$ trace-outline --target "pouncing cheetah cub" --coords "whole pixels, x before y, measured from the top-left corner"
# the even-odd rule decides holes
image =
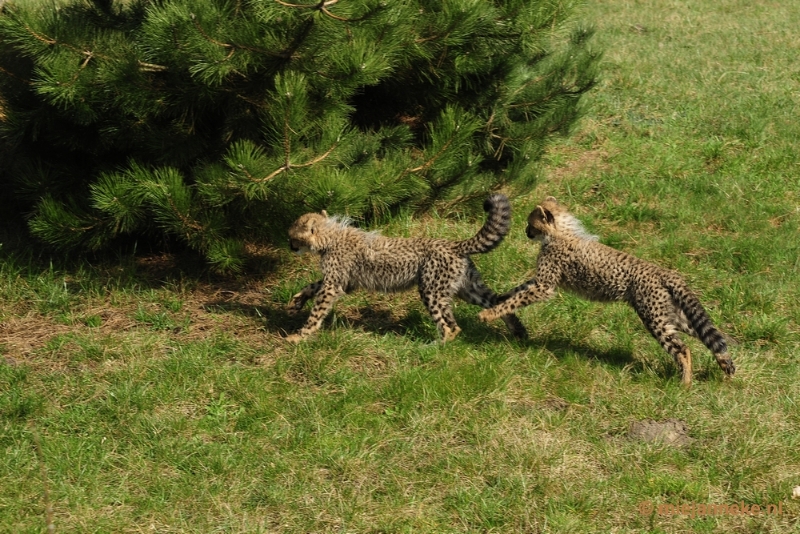
[[[296,342],[317,331],[339,297],[356,289],[386,292],[410,289],[416,285],[423,302],[436,323],[442,341],[450,341],[460,332],[451,307],[452,298],[456,295],[467,302],[487,308],[500,302],[499,296],[484,285],[470,255],[489,252],[500,243],[509,230],[511,215],[510,203],[504,195],[494,194],[485,201],[484,208],[488,213],[486,222],[474,237],[461,241],[427,238],[399,238],[385,237],[375,232],[367,232],[350,226],[348,219],[328,216],[326,212],[304,214],[289,228],[290,248],[296,252],[311,252],[320,255],[323,279],[307,286],[293,297],[287,306],[291,314],[298,312],[310,298],[314,298],[314,304],[307,322],[298,332],[287,337],[289,341]],[[519,338],[528,337],[525,328],[513,312],[502,316],[512,333]]]
[[[487,322],[512,313],[519,308],[550,298],[558,286],[595,301],[624,301],[633,307],[650,333],[675,360],[680,370],[683,385],[691,385],[692,365],[690,350],[676,334],[682,332],[698,338],[714,355],[721,369],[730,377],[735,373],[735,366],[728,354],[724,336],[713,324],[697,298],[678,274],[623,252],[598,243],[596,236],[588,234],[580,222],[552,197],[548,197],[529,214],[526,233],[529,238],[542,241],[535,277],[502,296],[502,303],[479,313],[479,319]]]

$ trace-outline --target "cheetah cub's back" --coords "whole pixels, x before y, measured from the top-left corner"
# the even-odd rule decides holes
[[[325,212],[303,214],[289,229],[290,246],[293,251],[319,254],[323,278],[307,286],[292,298],[288,306],[291,313],[299,311],[308,300],[314,298],[314,305],[306,324],[295,334],[288,336],[288,340],[296,342],[318,330],[337,299],[343,295],[357,289],[386,292],[404,290],[417,287],[424,304],[433,318],[443,341],[452,340],[460,331],[452,311],[451,299],[456,296],[470,303],[487,308],[499,303],[499,296],[484,285],[470,255],[488,252],[497,246],[508,232],[511,218],[510,204],[504,195],[494,194],[483,205],[488,214],[486,222],[476,235],[463,241],[425,238],[399,238],[385,237],[375,232],[367,232],[351,226],[347,218],[331,217]],[[528,337],[524,327],[515,315],[507,314],[502,318],[516,337]]]
[[[597,237],[589,234],[575,217],[553,197],[548,197],[529,214],[526,233],[529,238],[541,242],[535,277],[503,296],[504,302],[480,313],[479,318],[486,322],[538,301],[547,300],[560,287],[596,301],[625,301],[635,310],[648,330],[668,353],[672,355],[680,369],[683,383],[688,386],[691,382],[691,355],[689,349],[676,334],[681,332],[698,338],[714,355],[721,369],[730,377],[735,373],[735,366],[728,355],[725,337],[714,325],[697,298],[679,274],[597,242]]]

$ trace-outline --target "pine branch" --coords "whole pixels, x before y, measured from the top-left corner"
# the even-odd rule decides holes
[[[162,72],[170,70],[168,67],[161,65],[149,63],[144,62],[140,60],[136,61],[142,72]]]
[[[349,19],[333,14],[327,7],[336,4],[340,0],[323,0],[315,4],[294,4],[282,1],[283,0],[275,0],[277,3],[286,7],[318,10],[333,19],[345,22],[353,22],[362,20],[366,18],[366,14],[361,16],[361,17]]]
[[[164,192],[165,194],[165,198],[170,209],[175,216],[181,223],[184,227],[194,231],[200,233],[204,230],[203,226],[199,224],[188,216],[185,216],[174,202],[166,187],[160,184],[159,184]],[[187,240],[191,237],[187,234]]]
[[[57,40],[40,35],[32,29],[26,24],[22,23],[25,28],[33,37],[42,42],[48,45],[55,45],[57,42]]]
[[[338,140],[336,144],[335,142],[326,152],[314,159],[305,163],[301,164],[295,164],[290,166],[290,168],[302,168],[311,166],[327,158],[333,151],[338,145]]]
[[[93,51],[83,50],[68,43],[59,42],[58,40],[44,36],[36,32],[25,23],[21,23],[29,33],[32,36],[36,39],[50,46],[59,45],[82,55],[87,56],[87,60],[96,55]],[[97,54],[97,57],[104,59],[111,59],[107,56]]]
[[[322,9],[329,5],[337,4],[339,0],[323,0],[318,3],[314,4],[293,4],[285,2],[281,0],[274,0],[279,4],[288,7],[297,8],[318,9]]]
[[[283,136],[284,160],[285,162],[284,167],[288,169],[290,165],[290,161],[291,143],[289,134],[291,130],[289,123],[289,115],[290,111],[288,106],[284,113],[283,130]]]
[[[180,220],[184,227],[194,231],[200,233],[204,230],[203,226],[199,224],[195,221],[186,216],[182,213],[180,211],[171,198],[168,198],[168,202],[169,206],[176,217]],[[191,236],[187,232],[187,242]]]
[[[510,101],[519,94],[529,87],[534,86],[540,84],[546,80],[555,76],[556,72],[550,72],[545,75],[540,76],[533,78],[522,84],[518,88],[512,92]],[[511,108],[524,105],[526,104],[510,104],[509,107]]]
[[[221,42],[216,40],[206,33],[205,31],[199,23],[195,14],[190,12],[190,17],[194,25],[200,34],[207,40],[212,43],[224,48],[235,48],[230,44]]]
[[[405,174],[412,173],[417,173],[421,172],[425,170],[434,164],[443,154],[452,143],[456,137],[455,133],[459,129],[456,126],[454,133],[442,147],[438,152],[422,165],[418,167],[405,171],[404,170]]]
[[[246,50],[252,52],[260,54],[283,59],[288,59],[292,55],[285,52],[278,53],[266,50],[239,44],[225,43],[217,40],[210,36],[202,27],[199,23],[195,14],[190,12],[190,17],[195,27],[202,36],[208,41],[218,46],[231,49],[228,55],[226,56],[225,61],[229,60],[232,56],[236,49]]]
[[[16,79],[24,83],[29,85],[32,83],[31,80],[22,78],[17,75],[14,73],[0,66],[0,72]]]
[[[289,161],[287,152],[286,163],[265,177],[260,179],[253,179],[250,175],[246,173],[253,183],[264,183],[269,181],[284,172],[294,168],[303,168],[311,166],[327,158],[338,145],[338,140],[323,154],[305,163],[299,164],[293,164]]]
[[[435,163],[435,161],[439,159],[450,145],[451,145],[455,138],[455,133],[442,147],[437,153],[418,167],[405,169],[392,181],[396,183],[399,182],[408,175],[419,173],[427,169]]]

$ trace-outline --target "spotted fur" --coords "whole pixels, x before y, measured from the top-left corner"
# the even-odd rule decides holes
[[[511,313],[524,306],[550,298],[559,286],[594,301],[625,301],[634,308],[648,330],[668,353],[673,356],[681,372],[682,382],[687,386],[691,384],[692,365],[690,350],[676,334],[682,332],[700,339],[714,355],[718,364],[727,375],[733,375],[736,367],[728,355],[725,337],[714,325],[697,298],[678,274],[623,252],[601,244],[583,228],[582,224],[552,197],[548,197],[529,214],[526,232],[528,238],[541,241],[535,277],[503,296],[503,302],[480,313],[479,318],[486,322]]]
[[[322,279],[307,286],[293,297],[288,306],[289,312],[298,312],[309,299],[315,299],[308,321],[296,334],[288,336],[288,340],[296,342],[318,330],[338,298],[356,289],[386,292],[410,289],[416,285],[423,302],[436,323],[442,341],[450,341],[460,332],[451,308],[452,297],[457,296],[467,302],[488,308],[500,302],[499,296],[484,285],[470,255],[488,252],[497,246],[508,232],[511,218],[511,207],[505,195],[494,194],[483,205],[489,216],[480,231],[472,238],[455,242],[442,239],[385,237],[376,232],[368,232],[352,227],[347,219],[328,216],[327,212],[303,214],[289,229],[290,247],[293,251],[317,253],[321,259]],[[526,338],[528,333],[517,317],[513,313],[502,316],[514,336]]]

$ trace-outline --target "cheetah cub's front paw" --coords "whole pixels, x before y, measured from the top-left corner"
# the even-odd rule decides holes
[[[490,309],[484,309],[478,314],[478,318],[481,322],[485,322],[487,323],[492,321],[498,318],[498,315]]]
[[[461,328],[456,325],[454,328],[445,327],[443,332],[442,343],[445,343],[449,341],[453,341],[456,337],[461,331]]]
[[[293,334],[286,336],[285,340],[290,343],[296,344],[303,340],[302,336],[298,334]]]

